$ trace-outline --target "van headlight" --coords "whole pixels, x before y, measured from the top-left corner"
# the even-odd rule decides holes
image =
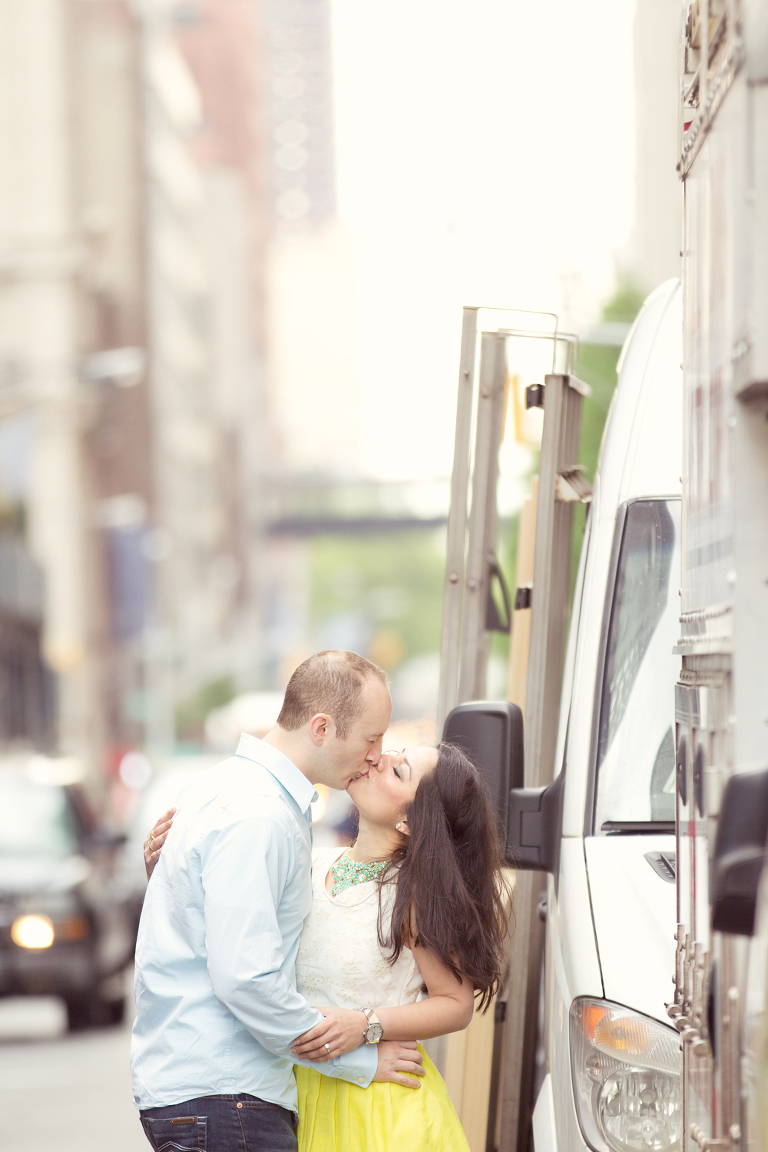
[[[610,1002],[580,997],[573,1003],[570,1014],[571,1060],[577,1113],[585,1140],[599,1152],[673,1152],[680,1148],[682,1124],[681,1059],[678,1033],[654,1020]]]

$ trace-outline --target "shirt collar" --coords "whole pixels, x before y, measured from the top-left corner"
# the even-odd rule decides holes
[[[241,733],[236,755],[249,759],[261,765],[286,789],[296,802],[302,812],[306,813],[312,803],[319,798],[314,786],[291,760],[272,745],[247,733]]]

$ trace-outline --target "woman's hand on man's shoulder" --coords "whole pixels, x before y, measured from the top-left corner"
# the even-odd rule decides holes
[[[144,861],[148,881],[153,872],[172,824],[176,810],[173,806],[165,812],[156,822],[148,834],[143,846]]]

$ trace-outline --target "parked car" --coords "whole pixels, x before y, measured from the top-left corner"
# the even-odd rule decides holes
[[[121,1022],[125,1007],[123,972],[132,959],[135,935],[127,889],[121,878],[117,850],[124,838],[108,831],[99,821],[81,783],[77,764],[71,760],[29,756],[0,763],[0,996],[57,995],[64,999],[70,1030]]]

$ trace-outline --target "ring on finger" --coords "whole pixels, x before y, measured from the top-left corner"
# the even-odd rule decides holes
[[[325,1042],[324,1046],[330,1056],[331,1053],[331,1049],[329,1043]]]
[[[153,849],[154,833],[150,831],[148,838],[148,844],[151,852]]]

